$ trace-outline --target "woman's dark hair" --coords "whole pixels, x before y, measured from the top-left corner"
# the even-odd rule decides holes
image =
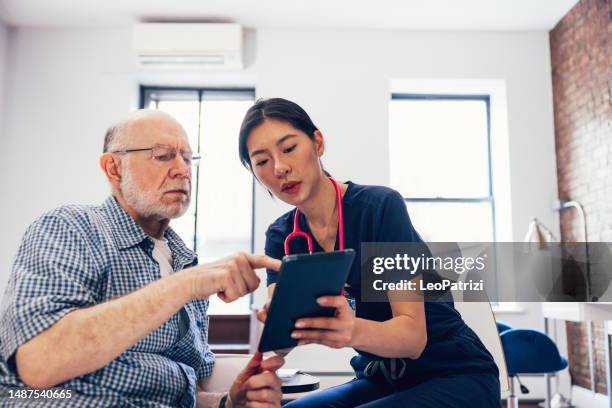
[[[252,171],[247,145],[247,140],[251,132],[260,125],[267,119],[274,119],[288,123],[295,128],[303,132],[312,140],[314,140],[314,132],[318,129],[304,109],[294,102],[281,98],[272,98],[268,99],[258,99],[255,103],[247,112],[242,122],[239,134],[239,156],[242,163],[246,168]]]

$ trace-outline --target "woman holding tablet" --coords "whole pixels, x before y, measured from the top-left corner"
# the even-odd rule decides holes
[[[316,343],[335,348],[352,347],[359,353],[350,361],[357,377],[348,383],[319,392],[292,402],[287,407],[354,407],[358,406],[377,407],[406,406],[415,407],[500,407],[500,389],[497,368],[491,356],[476,335],[463,321],[451,302],[362,302],[360,298],[361,272],[360,256],[361,242],[423,242],[411,224],[402,195],[390,188],[335,181],[322,167],[321,160],[325,147],[323,136],[303,109],[293,102],[279,98],[258,101],[248,110],[242,124],[239,137],[239,152],[241,161],[274,196],[296,208],[278,218],[267,230],[265,249],[266,255],[279,259],[288,253],[295,254],[352,248],[357,253],[347,281],[346,291],[354,300],[354,311],[345,296],[322,297],[318,300],[321,305],[336,308],[336,317],[298,319],[292,336],[302,344]],[[270,295],[277,277],[276,271],[267,271]]]

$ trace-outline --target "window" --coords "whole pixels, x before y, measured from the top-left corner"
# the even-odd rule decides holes
[[[253,177],[241,164],[238,157],[238,134],[240,125],[247,110],[254,103],[254,89],[185,89],[141,87],[141,107],[167,112],[178,120],[186,130],[192,149],[202,155],[200,165],[194,169],[192,185],[192,202],[188,211],[184,216],[171,222],[171,226],[181,237],[189,247],[196,251],[200,263],[210,262],[239,251],[253,252]],[[209,314],[249,314],[250,297],[244,297],[227,305],[214,296],[210,300]]]
[[[495,240],[494,202],[492,190],[489,109],[489,96],[477,96],[392,94],[390,105],[390,176],[391,186],[400,192],[405,199],[413,224],[426,242],[491,242]]]

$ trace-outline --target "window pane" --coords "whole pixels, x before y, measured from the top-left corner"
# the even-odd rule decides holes
[[[184,92],[179,94],[175,93],[170,95],[162,94],[154,94],[161,99],[158,103],[158,109],[172,115],[184,128],[188,136],[190,146],[193,151],[197,151],[198,141],[198,124],[199,104],[197,92]],[[171,226],[183,240],[189,248],[194,249],[196,188],[198,180],[196,168],[194,168],[192,180],[192,199],[191,204],[185,215],[177,219],[171,220]],[[175,96],[178,100],[171,100],[169,96]]]
[[[202,104],[201,125],[201,150],[200,179],[198,195],[197,250],[202,263],[240,251],[251,252],[252,220],[252,192],[253,180],[250,172],[241,165],[238,155],[238,138],[239,128],[246,111],[253,104],[253,100],[204,100]],[[213,314],[248,313],[249,297],[243,297],[229,304],[222,302],[216,296],[211,298],[209,312]]]
[[[252,93],[233,91],[205,91],[200,105],[198,91],[166,90],[148,90],[145,94],[145,107],[152,109],[157,108],[170,114],[178,120],[187,132],[191,148],[196,152],[199,144],[202,157],[199,168],[194,166],[192,203],[185,215],[172,221],[171,225],[188,246],[197,252],[200,263],[206,263],[240,251],[251,252],[252,226],[252,176],[240,163],[238,156],[238,130],[244,114],[253,103]],[[249,314],[250,297],[246,296],[228,305],[214,296],[210,298],[209,314]],[[197,220],[196,217],[196,198],[197,200]]]
[[[490,203],[486,202],[478,203],[456,203],[430,202],[422,203],[408,202],[407,207],[413,224],[420,236],[427,242],[493,242],[492,225],[492,211]]]
[[[192,96],[193,100],[161,100],[158,104],[158,109],[168,113],[176,119],[183,127],[187,133],[192,150],[196,151],[198,144],[198,123],[199,105],[197,93],[193,93]]]
[[[390,166],[391,186],[401,192],[404,197],[485,197],[489,195],[488,147],[486,102],[482,100],[457,100],[393,99],[390,103]]]
[[[240,125],[246,111],[254,103],[250,101],[205,101],[203,103],[201,122],[201,150],[202,158],[199,171],[201,176],[198,194],[198,252],[202,260],[208,260],[228,255],[237,251],[251,251],[252,183],[252,174],[240,164],[238,153],[238,134]]]

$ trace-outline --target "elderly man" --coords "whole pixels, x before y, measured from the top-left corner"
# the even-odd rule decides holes
[[[258,353],[238,376],[227,394],[218,396],[201,392],[201,381],[212,373],[214,357],[207,344],[208,322],[206,314],[209,296],[216,294],[224,301],[230,302],[254,290],[259,284],[255,268],[280,268],[280,262],[264,256],[238,254],[211,264],[197,266],[196,256],[169,227],[169,220],[183,215],[190,203],[193,155],[183,128],[171,116],[155,111],[137,111],[107,132],[100,164],[111,186],[112,194],[100,207],[64,206],[43,215],[27,229],[16,257],[0,314],[0,404],[47,405],[123,407],[150,406],[156,407],[177,406],[274,407],[281,403],[280,381],[275,372],[284,362],[278,355],[264,361]],[[58,386],[57,393],[24,392],[23,387],[46,388]]]

